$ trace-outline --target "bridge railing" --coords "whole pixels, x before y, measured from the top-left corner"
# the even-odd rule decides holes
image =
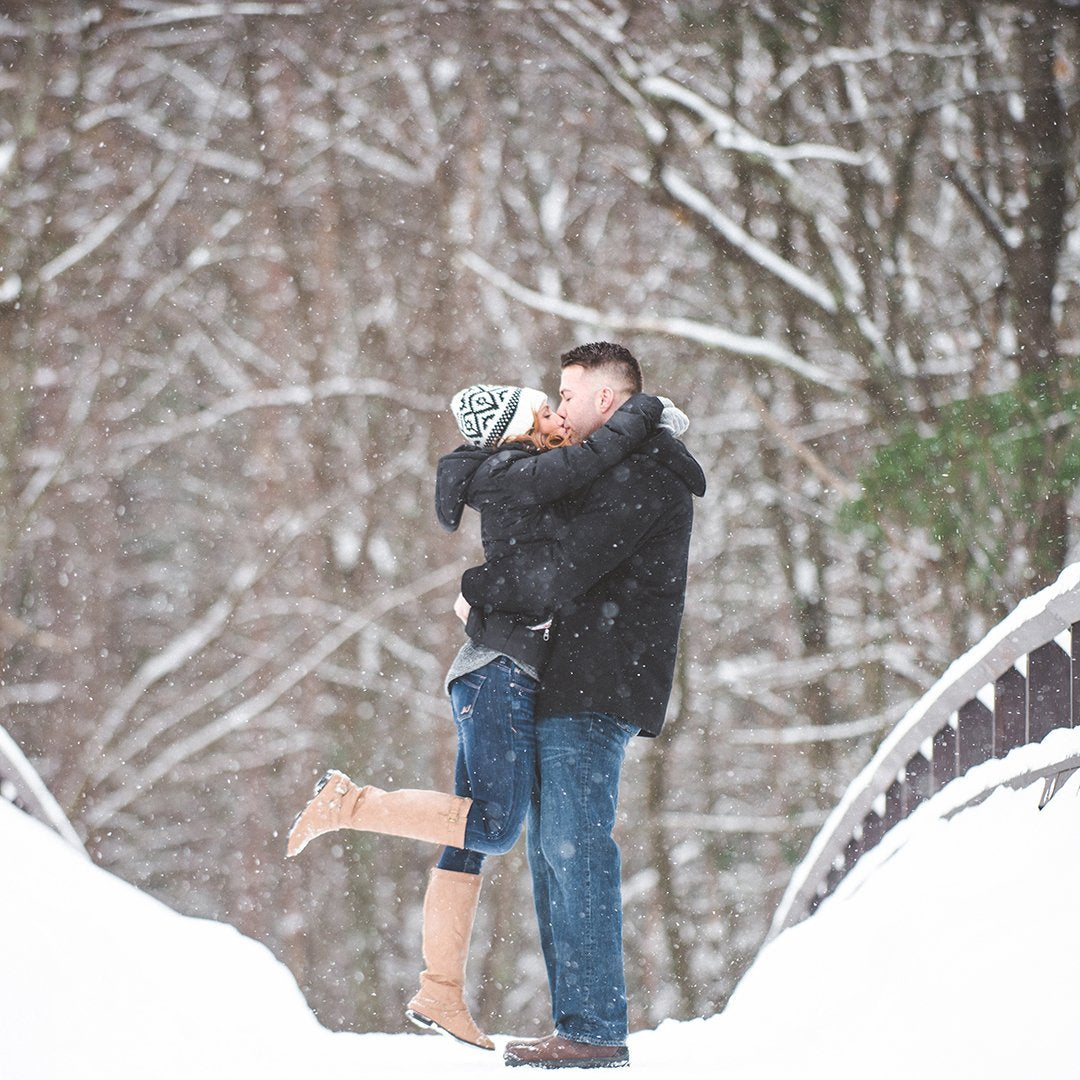
[[[1080,726],[1080,564],[1073,564],[1064,571],[1055,584],[1025,600],[978,644],[951,665],[936,685],[908,711],[852,784],[826,822],[793,875],[773,921],[770,937],[807,917],[832,892],[864,853],[874,847],[886,832],[944,786],[973,767],[1028,743],[1038,743],[1054,728]],[[1057,771],[1047,767],[1039,775],[1054,777]]]

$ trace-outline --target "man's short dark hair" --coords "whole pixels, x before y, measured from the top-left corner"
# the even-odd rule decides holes
[[[630,351],[623,346],[608,342],[595,342],[578,346],[563,354],[560,359],[562,368],[575,365],[588,369],[611,369],[613,380],[625,384],[619,388],[633,394],[642,393],[642,377],[639,363]]]

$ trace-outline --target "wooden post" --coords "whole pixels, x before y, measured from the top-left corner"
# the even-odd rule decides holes
[[[1070,633],[1071,639],[1072,683],[1072,707],[1071,712],[1072,726],[1080,726],[1080,622],[1072,624]]]
[[[903,786],[903,813],[905,817],[930,795],[930,782],[931,762],[919,751],[910,759],[905,767]]]
[[[862,852],[869,850],[877,844],[886,831],[884,819],[872,810],[864,817],[862,825]]]
[[[864,851],[862,839],[853,835],[845,846],[843,854],[844,865],[845,871],[850,870]]]
[[[958,774],[962,775],[969,769],[989,759],[993,753],[994,716],[988,707],[976,698],[973,698],[958,710],[957,741],[957,762]]]
[[[900,778],[894,780],[885,793],[886,799],[884,822],[886,831],[891,828],[903,818],[903,796]]]
[[[1070,656],[1053,640],[1035,649],[1029,656],[1027,688],[1028,742],[1040,742],[1052,729],[1071,726],[1072,698]]]
[[[1026,741],[1026,681],[1014,665],[1005,672],[994,684],[994,757],[1000,758]]]
[[[958,775],[958,730],[950,724],[947,724],[933,736],[932,750],[930,791],[933,795]]]

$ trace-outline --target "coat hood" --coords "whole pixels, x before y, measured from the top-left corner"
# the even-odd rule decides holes
[[[650,457],[681,480],[692,494],[699,497],[704,495],[706,488],[705,475],[700,465],[681,441],[673,436],[669,430],[661,429],[657,434],[641,447],[638,453]]]
[[[469,486],[477,470],[495,451],[465,444],[439,459],[436,477],[435,504],[438,521],[443,528],[451,532],[458,528],[464,508],[467,504],[467,497]]]

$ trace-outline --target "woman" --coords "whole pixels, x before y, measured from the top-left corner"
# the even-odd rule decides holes
[[[325,775],[291,829],[287,854],[294,857],[316,836],[345,827],[442,843],[445,849],[428,882],[423,911],[423,953],[425,964],[418,992],[407,1006],[406,1015],[419,1026],[436,1029],[486,1050],[495,1046],[475,1025],[463,997],[465,966],[485,855],[509,852],[521,830],[533,786],[533,706],[553,621],[545,611],[527,617],[470,611],[466,639],[446,678],[458,734],[455,794],[415,789],[391,791],[356,784],[335,769]],[[468,443],[438,461],[435,508],[440,522],[449,532],[457,529],[466,504],[479,511],[485,559],[522,555],[530,564],[554,568],[559,518],[555,503],[624,459],[655,432],[664,407],[658,398],[636,394],[581,446],[566,445],[563,425],[540,390],[480,384],[458,392],[450,407]]]

